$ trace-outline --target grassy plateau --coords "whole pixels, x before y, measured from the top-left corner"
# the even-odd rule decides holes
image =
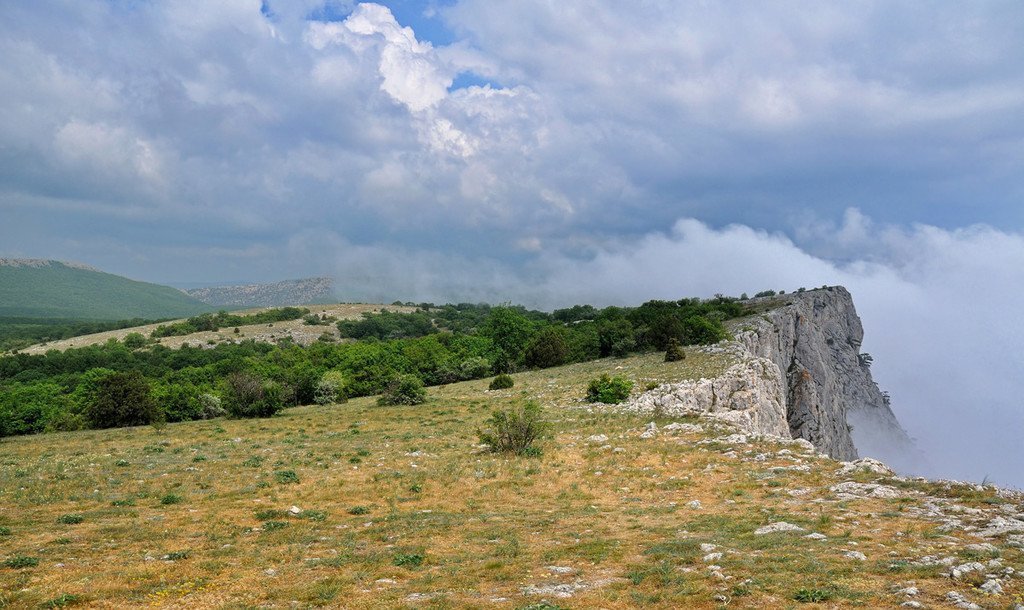
[[[1022,579],[1006,579],[1001,595],[986,595],[970,580],[951,582],[943,566],[918,562],[921,557],[953,555],[958,562],[999,560],[1024,571],[1023,552],[996,539],[992,550],[965,551],[977,539],[962,531],[945,532],[914,509],[935,496],[968,510],[997,511],[1007,501],[992,489],[890,479],[870,474],[836,475],[838,463],[782,443],[723,441],[729,430],[695,419],[705,430],[640,436],[651,418],[588,405],[582,400],[589,380],[605,372],[633,379],[637,392],[654,383],[718,375],[729,363],[725,355],[689,348],[684,362],[664,363],[660,354],[598,361],[516,374],[513,389],[488,392],[488,379],[432,388],[426,405],[381,407],[370,397],[335,405],[292,408],[271,419],[202,421],[151,427],[49,434],[0,440],[0,607],[335,608],[800,608],[896,607],[909,598],[929,607],[947,607],[946,593],[956,589],[986,608],[1012,608],[1024,590]],[[508,408],[528,399],[538,400],[553,428],[539,458],[489,454],[478,447],[476,432],[495,409]],[[837,499],[827,488],[843,481],[871,482],[877,479],[907,492],[896,498]],[[805,530],[755,536],[755,529],[782,520]],[[823,541],[803,537],[810,531],[825,535]],[[914,598],[898,590],[919,588]],[[662,428],[673,420],[654,418]]]

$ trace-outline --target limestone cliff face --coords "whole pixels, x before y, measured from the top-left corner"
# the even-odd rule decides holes
[[[820,450],[838,459],[849,460],[859,456],[850,424],[875,429],[875,433],[884,431],[892,442],[910,445],[910,441],[889,407],[888,401],[871,377],[869,364],[860,354],[863,329],[849,292],[843,287],[829,287],[775,298],[779,305],[740,325],[736,338],[753,354],[773,361],[785,378],[784,390],[788,424],[792,437],[808,439]]]
[[[894,416],[885,397],[871,377],[869,364],[859,351],[864,332],[849,292],[843,287],[830,287],[753,301],[752,305],[765,308],[763,312],[738,321],[733,328],[737,341],[713,348],[734,351],[738,362],[718,378],[664,385],[634,399],[629,406],[634,409],[684,413],[702,412],[735,423],[748,432],[810,440],[818,450],[840,460],[856,460],[859,447],[870,449],[869,454],[885,456],[911,449],[913,444]]]

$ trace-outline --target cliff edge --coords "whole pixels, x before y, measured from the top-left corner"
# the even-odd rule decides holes
[[[702,413],[732,422],[747,432],[810,441],[818,451],[845,462],[866,454],[886,459],[915,453],[912,441],[889,408],[889,402],[870,375],[870,359],[859,352],[864,332],[849,292],[844,287],[827,287],[808,291],[750,300],[754,313],[733,323],[734,340],[708,349],[731,351],[737,362],[718,378],[662,385],[631,400],[627,408],[640,411],[660,411],[668,413]]]

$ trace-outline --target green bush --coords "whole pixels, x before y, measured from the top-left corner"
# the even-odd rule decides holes
[[[9,568],[18,569],[38,566],[39,562],[39,558],[28,556],[16,555],[5,560],[3,565]]]
[[[509,374],[500,374],[491,381],[489,388],[491,390],[495,390],[508,389],[514,387],[514,380]]]
[[[610,377],[606,374],[602,374],[600,378],[589,381],[586,399],[591,402],[599,402],[609,404],[614,404],[622,402],[628,397],[633,387],[633,382],[618,376],[614,377]]]
[[[492,368],[490,363],[486,358],[477,356],[469,358],[463,361],[459,366],[459,371],[461,379],[466,380],[477,379],[482,378],[490,374]]]
[[[151,423],[159,418],[161,414],[156,403],[152,397],[149,384],[143,375],[136,371],[124,373],[112,373],[96,381],[85,414],[91,426],[95,428],[109,428],[142,425]]]
[[[210,393],[204,393],[199,395],[198,400],[200,406],[202,419],[210,419],[226,415],[226,410],[224,409],[220,398]]]
[[[558,327],[546,327],[536,334],[527,345],[524,356],[524,363],[527,367],[546,368],[562,365],[568,360],[570,350],[566,340],[565,331]]]
[[[346,384],[343,372],[331,370],[323,374],[316,386],[314,394],[314,402],[319,405],[326,405],[346,401]]]
[[[539,449],[533,444],[544,435],[550,425],[541,420],[542,412],[537,402],[529,401],[518,409],[495,411],[487,422],[487,428],[478,432],[479,441],[493,452],[512,453],[519,455],[539,455]]]
[[[227,385],[225,400],[226,411],[233,417],[241,418],[270,417],[280,411],[285,405],[286,394],[281,385],[247,373],[236,373],[229,376],[226,381]]]
[[[664,362],[674,362],[684,360],[686,356],[679,341],[674,338],[670,338],[665,355]]]
[[[387,387],[384,392],[378,400],[378,404],[383,406],[394,405],[413,405],[420,404],[426,401],[426,391],[421,380],[417,377],[413,375],[401,375],[393,380]]]
[[[393,562],[394,566],[417,567],[421,566],[424,561],[424,557],[422,554],[414,553],[400,553],[395,555]]]

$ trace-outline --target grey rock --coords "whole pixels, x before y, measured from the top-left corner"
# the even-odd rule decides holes
[[[969,601],[965,596],[958,592],[954,591],[951,591],[946,594],[945,599],[956,607],[965,610],[982,610],[982,607]]]
[[[887,399],[872,379],[867,363],[859,354],[863,331],[849,292],[840,286],[766,298],[767,304],[776,306],[764,313],[734,322],[735,341],[705,348],[713,353],[734,355],[736,362],[718,377],[665,384],[630,399],[621,408],[642,413],[657,412],[669,415],[699,414],[730,423],[743,432],[785,439],[802,439],[821,452],[839,460],[854,460],[859,457],[854,438],[865,454],[878,455],[896,464],[896,457],[916,454],[913,444],[892,413]]]
[[[785,522],[775,522],[757,529],[753,533],[756,535],[763,535],[782,532],[802,532],[807,531],[796,525]]]
[[[592,443],[604,443],[608,441],[608,436],[603,434],[599,434],[597,435],[592,435],[586,438],[586,441]]]
[[[1001,595],[1003,591],[1002,587],[999,581],[995,579],[989,579],[978,588],[987,594],[992,595]]]
[[[851,481],[847,481],[830,487],[829,490],[842,500],[862,498],[874,498],[891,499],[900,497],[905,494],[899,490],[893,487],[884,485],[867,483],[859,483]]]
[[[950,574],[953,579],[959,579],[970,572],[983,571],[986,569],[984,565],[978,562],[970,562],[952,568]]]
[[[868,559],[864,553],[857,551],[848,551],[844,553],[844,558],[851,559],[859,561],[865,561]]]
[[[841,467],[836,473],[837,475],[844,476],[860,472],[866,472],[889,476],[896,474],[883,463],[872,458],[862,458],[851,462],[843,462]]]

